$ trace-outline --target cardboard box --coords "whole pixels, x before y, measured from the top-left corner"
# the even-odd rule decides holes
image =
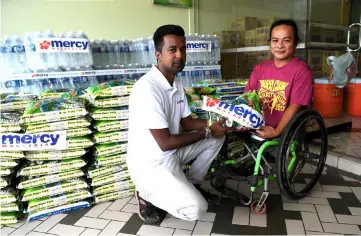
[[[328,30],[322,29],[321,32],[321,38],[322,42],[329,43],[335,43],[339,40],[337,40],[338,36],[338,32],[334,30]]]
[[[255,17],[240,17],[242,18],[238,18],[236,21],[232,22],[231,26],[231,30],[234,31],[245,31],[255,29],[257,26],[257,18]]]
[[[256,31],[256,46],[262,46],[267,45],[269,44],[268,39],[269,41],[269,27],[263,27],[261,28],[257,28]]]
[[[273,22],[274,22],[281,19],[280,17],[271,17],[267,18],[258,18],[258,22],[257,27],[266,27],[270,28]]]
[[[308,58],[308,63],[310,67],[313,71],[321,71],[322,73],[322,65],[323,55],[322,51],[309,51]]]
[[[233,31],[223,31],[214,33],[215,34],[219,37],[220,41],[220,45],[222,49],[236,48],[242,45],[242,39],[240,39],[239,35],[237,32]],[[243,44],[244,46],[244,41]]]
[[[245,46],[248,47],[252,46],[256,46],[256,30],[247,30],[249,31],[245,31]]]

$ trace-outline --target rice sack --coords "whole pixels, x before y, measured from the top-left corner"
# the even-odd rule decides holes
[[[92,166],[88,169],[88,173],[87,173],[89,178],[94,178],[110,174],[127,170],[127,165],[125,164],[119,164],[121,165],[109,166],[102,167],[96,166]]]
[[[86,136],[81,136],[83,137],[77,137],[67,138],[67,149],[83,149],[88,148],[94,145],[94,144],[90,137]]]
[[[90,120],[89,118],[79,118],[75,120],[72,120],[62,121],[49,123],[34,125],[29,125],[26,130],[26,133],[31,133],[48,132],[73,129],[89,127],[91,125]]]
[[[63,205],[70,203],[72,203],[92,197],[91,193],[87,190],[77,190],[77,191],[52,197],[48,197],[39,199],[35,199],[28,202],[28,204],[27,213],[46,209]]]
[[[22,129],[20,125],[20,118],[22,114],[23,113],[17,112],[1,112],[0,119],[0,133],[14,132],[18,132]]]
[[[111,132],[99,132],[94,134],[94,139],[96,143],[100,144],[115,143],[119,142],[123,142],[127,141],[128,137],[128,131],[115,131]]]
[[[58,195],[75,191],[76,190],[84,189],[88,188],[88,186],[87,182],[83,179],[79,178],[74,178],[76,179],[72,179],[59,182],[51,184],[44,185],[34,188],[26,189],[23,193],[21,201],[26,202],[24,201],[29,201],[35,199]]]
[[[94,123],[94,128],[96,129],[100,132],[110,132],[115,131],[128,129],[129,125],[127,124],[129,123],[128,120],[108,120],[106,121],[98,121]]]
[[[1,213],[10,212],[18,212],[20,210],[18,204],[16,203],[9,203],[7,204],[0,204],[0,211]]]
[[[95,177],[92,180],[91,186],[95,187],[96,186],[100,186],[106,184],[115,182],[120,181],[126,180],[130,178],[129,172],[125,170],[121,171],[103,176]]]
[[[93,108],[91,111],[91,116],[94,120],[99,121],[127,120],[129,117],[129,113],[128,106],[123,106],[121,107],[101,108]]]
[[[128,189],[130,190],[125,190],[117,192],[115,192],[98,196],[95,196],[95,203],[98,203],[110,201],[123,198],[130,197],[134,195],[134,189]]]
[[[209,123],[212,124],[218,120],[222,119],[223,117],[227,118],[226,126],[233,127],[239,129],[245,128],[252,129],[259,129],[261,125],[264,125],[264,121],[263,114],[259,100],[259,96],[255,90],[251,93],[242,95],[236,99],[231,103],[226,103],[218,99],[211,98],[207,96],[204,96],[203,101],[203,110],[209,111]]]
[[[20,159],[24,157],[25,157],[24,152],[20,151],[0,151],[0,158],[7,159]]]
[[[15,202],[18,200],[18,190],[10,187],[6,187],[6,188],[0,190],[0,204],[7,204]]]
[[[6,212],[4,213],[0,213],[0,225],[5,225],[16,224],[18,222],[19,214],[18,212]]]
[[[118,165],[126,163],[126,154],[124,153],[122,154],[118,154],[111,156],[100,156],[96,157],[96,165],[101,166],[109,166]]]
[[[94,85],[87,88],[85,92],[86,92],[87,96],[92,102],[96,100],[95,99],[99,98],[116,97],[129,95],[131,91],[133,86],[133,82],[131,82],[128,80],[118,80],[120,81],[116,81],[108,83],[103,83],[98,85]]]
[[[113,183],[98,187],[93,190],[93,195],[97,196],[114,192],[124,191],[125,190],[134,189],[135,187],[134,183],[132,181],[124,180],[126,181],[121,181]]]
[[[44,176],[36,177],[27,176],[23,177],[17,187],[19,189],[26,189],[40,186],[53,183],[59,182],[65,180],[77,178],[81,177],[85,175],[83,171],[78,169],[76,170],[68,171]]]
[[[72,149],[72,150],[52,151],[48,151],[30,152],[26,152],[25,157],[28,160],[32,161],[49,160],[63,160],[81,157],[82,156],[86,154],[88,152],[84,149]]]
[[[75,159],[70,159],[58,161],[37,161],[31,162],[25,167],[21,169],[19,174],[22,176],[38,176],[51,174],[78,169],[86,165],[86,163],[83,159],[79,158],[73,158]]]
[[[37,101],[37,96],[28,94],[8,93],[3,93],[1,94],[0,95],[0,111],[1,113],[5,112],[14,111],[24,111],[29,103],[36,101]]]
[[[53,215],[62,213],[66,213],[81,209],[86,208],[91,206],[91,203],[88,201],[79,201],[79,202],[67,204],[48,209],[31,212],[28,216],[27,221],[32,221],[36,220]]]
[[[128,151],[127,150],[127,142],[116,142],[118,143],[104,144],[96,144],[95,147],[94,155],[97,156],[107,156],[116,154],[124,152]]]
[[[87,113],[86,108],[85,110],[86,101],[85,99],[77,98],[67,99],[59,98],[57,99],[48,99],[35,102],[29,104],[24,112],[23,116],[21,118],[21,123],[28,124],[38,124],[59,121],[69,120],[79,118],[85,116]]]

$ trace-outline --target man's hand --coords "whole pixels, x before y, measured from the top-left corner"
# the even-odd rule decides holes
[[[235,128],[231,127],[224,126],[226,119],[222,119],[222,120],[217,121],[214,123],[209,127],[212,133],[213,138],[214,137],[218,137],[226,135],[228,133],[235,131]]]
[[[260,129],[256,130],[257,134],[258,134],[263,138],[275,138],[279,136],[280,134],[280,132],[276,129],[272,127],[268,126],[261,126]]]

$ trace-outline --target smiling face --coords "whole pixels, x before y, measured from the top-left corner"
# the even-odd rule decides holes
[[[282,61],[289,61],[293,56],[295,52],[297,45],[294,35],[293,29],[291,26],[285,25],[279,25],[272,30],[270,42],[271,52],[275,60]]]
[[[186,44],[185,37],[181,36],[173,35],[165,35],[163,38],[163,45],[161,51],[156,51],[156,56],[158,61],[158,65],[164,72],[169,73],[176,74],[180,72],[184,69],[186,60]]]

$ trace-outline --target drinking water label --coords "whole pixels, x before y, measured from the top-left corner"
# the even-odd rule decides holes
[[[190,52],[211,52],[211,41],[187,41],[186,45],[187,47],[187,53]]]
[[[66,149],[67,145],[66,138],[66,131],[47,132],[34,134],[3,133],[0,133],[1,147],[2,150],[6,150],[11,151],[15,150],[26,151],[53,150],[62,150]]]
[[[43,53],[55,52],[72,53],[76,52],[77,53],[89,53],[90,51],[89,40],[85,39],[77,38],[38,38],[36,42],[36,52]]]

